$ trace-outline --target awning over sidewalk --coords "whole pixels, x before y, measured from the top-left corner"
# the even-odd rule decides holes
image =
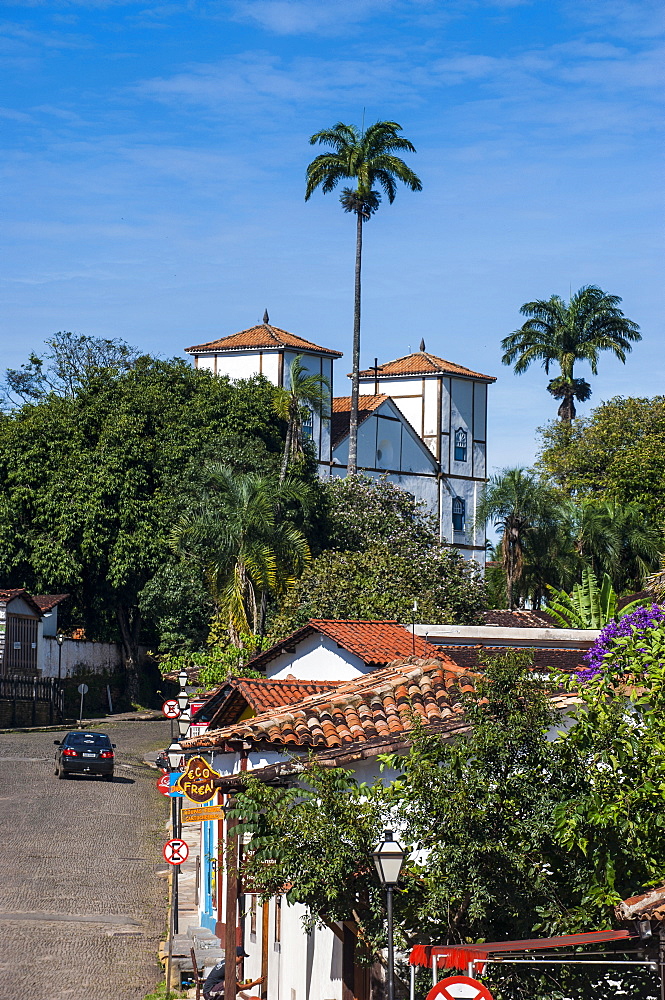
[[[633,939],[637,936],[631,931],[623,929],[598,931],[554,937],[492,942],[468,945],[417,945],[412,948],[409,961],[411,965],[431,968],[434,957],[439,960],[437,964],[446,968],[465,969],[470,961],[486,959],[495,954],[516,953],[577,946]]]

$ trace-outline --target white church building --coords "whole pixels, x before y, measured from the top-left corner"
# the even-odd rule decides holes
[[[423,341],[418,352],[361,371],[358,432],[358,469],[369,476],[384,476],[426,503],[437,518],[441,537],[484,568],[485,558],[485,528],[473,531],[477,499],[486,480],[487,388],[496,379],[447,361],[427,351]],[[236,379],[262,374],[274,384],[288,388],[290,365],[297,355],[308,372],[326,376],[332,391],[331,413],[313,414],[310,430],[321,477],[347,475],[350,396],[335,396],[334,363],[342,354],[271,325],[266,312],[263,323],[240,332],[206,343],[186,348],[196,367]]]

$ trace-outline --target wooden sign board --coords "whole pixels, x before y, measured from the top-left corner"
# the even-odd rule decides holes
[[[210,820],[222,820],[224,817],[224,811],[222,806],[209,806],[205,807],[188,809],[183,809],[181,813],[181,819],[183,823],[192,823]]]
[[[175,787],[192,801],[202,804],[211,800],[215,795],[217,790],[214,784],[214,779],[219,778],[220,774],[216,771],[200,756],[196,756],[189,759],[185,770],[180,776]]]

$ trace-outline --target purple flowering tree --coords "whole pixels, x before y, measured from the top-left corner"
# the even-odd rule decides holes
[[[584,658],[589,666],[578,671],[578,678],[587,682],[601,675],[631,674],[636,673],[643,674],[645,665],[641,662],[645,656],[649,656],[649,648],[665,640],[665,609],[653,603],[653,605],[640,607],[616,621],[611,621],[602,629],[598,638]],[[651,655],[656,651],[652,648]]]

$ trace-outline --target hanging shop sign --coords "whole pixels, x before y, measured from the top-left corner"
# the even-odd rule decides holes
[[[187,798],[196,803],[202,803],[210,801],[215,795],[217,790],[214,784],[214,780],[220,778],[220,774],[216,771],[200,756],[196,756],[189,759],[185,770],[180,776],[174,787],[183,793]]]

